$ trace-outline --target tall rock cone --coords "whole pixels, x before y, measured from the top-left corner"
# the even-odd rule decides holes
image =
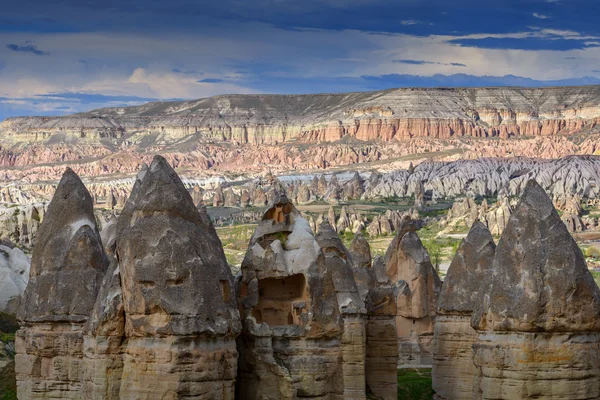
[[[491,268],[494,258],[496,246],[490,232],[484,224],[479,221],[475,221],[466,237],[462,242],[449,268],[440,293],[439,304],[434,331],[434,359],[432,375],[433,379],[433,388],[436,393],[435,399],[454,400],[467,399],[471,397],[473,389],[473,378],[476,369],[473,364],[472,347],[477,337],[475,330],[471,326],[472,311],[480,300],[480,292],[483,282],[491,276]]]
[[[147,165],[143,164],[142,168],[136,177],[129,199],[117,220],[110,226],[113,239],[109,242],[104,242],[105,248],[109,245],[109,254],[113,256],[111,263],[105,276],[92,313],[84,329],[84,373],[82,394],[85,399],[94,400],[120,400],[120,391],[123,368],[124,349],[122,345],[125,341],[125,315],[119,263],[115,255],[117,243],[117,238],[121,237],[128,226],[118,221],[130,221],[132,213],[135,208],[134,198],[138,198],[141,183],[148,169]]]
[[[83,337],[82,330],[92,311],[108,262],[94,218],[92,197],[76,174],[68,168],[61,179],[38,232],[30,270],[30,278],[19,313],[21,326],[16,339],[16,366],[18,397],[22,399],[58,398],[81,399],[81,388],[83,348]]]
[[[435,320],[439,293],[442,283],[430,260],[427,252],[417,234],[415,222],[406,216],[402,221],[397,233],[386,252],[384,262],[388,278],[398,288],[396,325],[398,336],[400,364],[432,365],[433,349],[433,328]]]
[[[237,364],[237,354],[235,339],[241,328],[233,287],[233,278],[227,264],[221,243],[206,212],[198,210],[180,179],[164,158],[156,156],[125,206],[124,213],[119,220],[116,253],[119,264],[127,344],[124,350],[123,371],[120,390],[120,398],[169,399],[188,397],[212,399],[233,399]]]
[[[248,251],[242,263],[238,284],[238,295],[244,328],[238,342],[240,357],[237,398],[250,400],[307,398],[314,399],[336,398],[364,399],[364,335],[360,318],[365,311],[354,282],[349,254],[328,224],[323,224],[316,239],[307,222],[286,196],[280,196],[271,203],[251,238]]]
[[[330,224],[323,222],[316,237],[317,242],[321,248],[326,261],[327,269],[331,275],[337,298],[337,302],[343,322],[343,332],[341,340],[342,371],[344,388],[343,399],[366,399],[365,363],[366,353],[366,338],[365,323],[366,311],[363,298],[361,298],[354,278],[352,256]]]
[[[600,359],[597,355],[600,344],[600,292],[588,270],[581,251],[556,212],[550,199],[534,180],[528,182],[520,202],[511,216],[498,245],[492,268],[492,276],[473,314],[472,325],[478,332],[478,341],[473,347],[476,370],[472,399],[600,399]]]

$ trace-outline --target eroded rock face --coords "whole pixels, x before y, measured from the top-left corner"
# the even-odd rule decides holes
[[[19,398],[27,399],[44,398],[81,398],[83,339],[82,329],[90,315],[108,263],[94,218],[92,198],[78,176],[68,168],[60,182],[39,230],[31,263],[30,280],[19,311],[20,328],[16,342],[16,369]]]
[[[384,262],[388,278],[398,288],[397,299],[397,312],[396,325],[398,337],[400,364],[413,363],[421,365],[431,365],[433,350],[433,329],[437,308],[438,296],[442,283],[436,271],[431,263],[427,253],[415,231],[415,222],[406,217],[386,252]]]
[[[491,234],[483,223],[476,221],[472,226],[467,236],[462,242],[449,268],[440,293],[438,312],[435,323],[434,332],[434,359],[432,375],[433,381],[433,386],[437,399],[456,400],[471,398],[473,390],[473,377],[475,373],[475,367],[473,363],[472,345],[476,342],[477,334],[471,326],[471,319],[473,310],[481,296],[482,283],[491,277],[491,269],[496,247]]]
[[[364,383],[364,327],[361,315],[364,311],[364,306],[356,288],[347,251],[331,227],[325,224],[321,226],[319,236],[315,239],[308,223],[285,196],[280,196],[266,211],[250,242],[248,252],[242,264],[242,272],[238,282],[238,293],[244,329],[238,341],[240,360],[237,396],[241,399],[291,399],[300,397],[309,398],[365,398]]]
[[[524,399],[537,398],[560,399],[600,399],[599,360],[590,354],[597,354],[600,343],[600,292],[587,268],[582,253],[564,225],[545,192],[535,181],[530,181],[499,242],[492,268],[493,273],[473,314],[472,325],[478,332],[478,340],[474,347],[474,362],[476,369],[473,392],[473,399]]]
[[[157,399],[193,396],[198,398],[233,399],[237,359],[235,339],[241,328],[233,288],[233,279],[215,230],[204,209],[198,210],[178,176],[162,157],[156,156],[127,204],[118,224],[117,253],[125,318],[124,334],[127,340],[123,361],[123,373],[119,395],[123,398],[146,398]]]
[[[382,399],[397,399],[398,395],[397,374],[397,369],[399,357],[398,336],[396,326],[396,317],[397,313],[396,300],[398,293],[398,288],[389,278],[386,271],[385,263],[382,257],[377,256],[374,260],[371,268],[366,271],[366,267],[356,263],[354,269],[355,277],[359,291],[365,295],[365,303],[367,310],[367,318],[366,331],[367,337],[366,368],[366,384],[369,392]]]
[[[0,242],[0,313],[4,313],[13,315],[16,314],[20,304],[29,280],[30,260],[20,249],[8,242]]]

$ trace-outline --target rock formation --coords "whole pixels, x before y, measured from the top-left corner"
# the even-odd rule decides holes
[[[125,325],[123,332],[127,340],[123,353],[123,374],[120,384],[120,397],[156,399],[190,397],[218,399],[233,399],[237,362],[235,339],[241,328],[233,288],[233,278],[215,230],[204,209],[198,209],[181,181],[165,159],[157,156],[141,179],[138,188],[134,190],[118,223],[116,250],[119,268]],[[123,327],[111,327],[106,333],[120,333]],[[104,280],[106,285],[112,286],[114,281],[110,277]]]
[[[472,323],[478,334],[477,343],[473,346],[476,371],[472,399],[600,399],[600,360],[596,356],[600,342],[600,292],[587,268],[581,251],[569,233],[542,187],[534,181],[529,181],[520,202],[511,216],[498,245],[492,268],[492,276],[483,293],[473,314]]]
[[[496,247],[491,234],[484,224],[475,220],[466,238],[462,241],[446,275],[440,294],[438,312],[435,323],[434,334],[434,359],[432,375],[433,381],[433,388],[436,393],[436,399],[457,400],[471,398],[473,390],[473,377],[475,373],[475,367],[473,363],[472,345],[476,342],[477,335],[471,324],[472,313],[480,298],[480,290],[484,281],[492,276],[491,266],[493,262]]]
[[[16,245],[24,249],[32,249],[35,242],[35,238],[38,233],[40,226],[46,212],[48,205],[47,203],[36,203],[23,205],[11,204],[7,207],[0,207],[0,236],[10,241]]]
[[[346,398],[365,399],[364,359],[365,339],[362,315],[365,310],[354,281],[349,254],[329,226],[322,227],[318,239],[313,236],[308,223],[284,195],[275,200],[265,213],[250,242],[238,282],[238,293],[244,329],[238,341],[240,356],[237,397],[241,399]]]
[[[427,253],[415,231],[415,222],[406,217],[388,248],[386,252],[384,262],[388,278],[398,288],[396,325],[398,338],[400,364],[431,365],[433,352],[433,330],[437,310],[438,296],[442,283],[436,271],[431,263]]]
[[[22,299],[25,290],[29,280],[30,260],[23,252],[23,251],[6,241],[0,242],[0,313],[10,314],[12,315],[16,314]]]
[[[83,340],[82,330],[92,311],[93,306],[108,264],[94,219],[92,198],[77,175],[68,168],[61,180],[36,238],[36,244],[31,263],[30,280],[19,311],[20,329],[17,334],[16,345],[16,369],[19,399],[53,398],[80,399],[81,395]]]

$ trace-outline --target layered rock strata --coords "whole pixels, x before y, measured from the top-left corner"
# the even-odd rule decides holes
[[[16,368],[18,397],[24,399],[42,399],[51,398],[80,399],[82,387],[83,327],[90,315],[108,263],[95,222],[91,196],[77,175],[68,169],[61,179],[36,238],[36,244],[31,263],[30,280],[18,315],[21,326],[16,339]]]
[[[440,294],[438,312],[435,323],[434,332],[434,360],[432,374],[435,398],[441,400],[457,400],[471,398],[473,390],[473,377],[475,373],[475,367],[473,361],[472,345],[476,342],[477,334],[471,326],[471,318],[474,309],[480,299],[480,291],[483,283],[491,277],[491,269],[496,247],[491,234],[484,224],[479,221],[475,221],[466,237],[461,243],[448,270]]]
[[[388,278],[398,289],[396,302],[397,306],[396,324],[399,350],[399,364],[431,365],[433,352],[433,331],[437,308],[438,298],[442,283],[428,256],[427,252],[415,231],[415,223],[407,217],[403,222],[386,252],[384,262]]]
[[[478,332],[477,343],[473,345],[476,371],[474,380],[473,399],[600,399],[600,361],[596,355],[600,346],[600,292],[586,266],[583,255],[554,208],[551,200],[535,181],[530,181],[499,242],[492,268],[492,276],[473,314],[472,325]]]
[[[336,141],[346,136],[362,140],[378,140],[386,141],[419,137],[448,138],[455,136],[485,137],[498,136],[505,139],[511,136],[543,136],[577,132],[595,127],[599,123],[600,86],[557,88],[393,89],[384,91],[357,93],[292,95],[224,95],[190,101],[169,103],[152,103],[131,107],[107,108],[67,117],[38,117],[10,118],[0,124],[0,128],[6,136],[34,142],[47,140],[53,136],[70,136],[92,140],[115,140],[133,135],[140,142],[140,137],[149,136],[155,140],[172,141],[195,135],[209,141],[224,141],[240,144],[277,144],[299,139],[306,141]]]

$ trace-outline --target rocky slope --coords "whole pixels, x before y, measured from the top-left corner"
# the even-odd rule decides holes
[[[463,158],[524,156],[531,157],[556,158],[574,154],[595,154],[598,150],[600,111],[600,86],[536,89],[502,88],[464,89],[396,89],[376,92],[312,95],[230,95],[183,102],[151,103],[139,106],[96,110],[86,113],[63,117],[32,117],[10,118],[0,123],[0,180],[30,182],[59,179],[66,163],[82,177],[110,177],[133,176],[142,163],[150,163],[154,155],[160,153],[177,169],[191,171],[195,174],[260,173],[268,169],[281,172],[313,170],[360,164],[364,167],[388,170],[407,167],[409,162],[435,158],[448,161]]]
[[[380,139],[386,141],[396,138],[470,136],[476,137],[522,135],[552,135],[560,132],[571,133],[595,126],[600,119],[600,86],[531,89],[515,88],[450,89],[394,89],[375,92],[307,95],[225,95],[185,102],[150,103],[141,106],[103,109],[63,118],[13,118],[4,122],[2,128],[6,134],[29,141],[43,140],[58,134],[98,139],[126,137],[132,135],[151,136],[157,141],[181,138],[194,135],[210,140],[256,144],[276,144],[296,139],[308,141],[335,141],[347,135],[363,140]]]

